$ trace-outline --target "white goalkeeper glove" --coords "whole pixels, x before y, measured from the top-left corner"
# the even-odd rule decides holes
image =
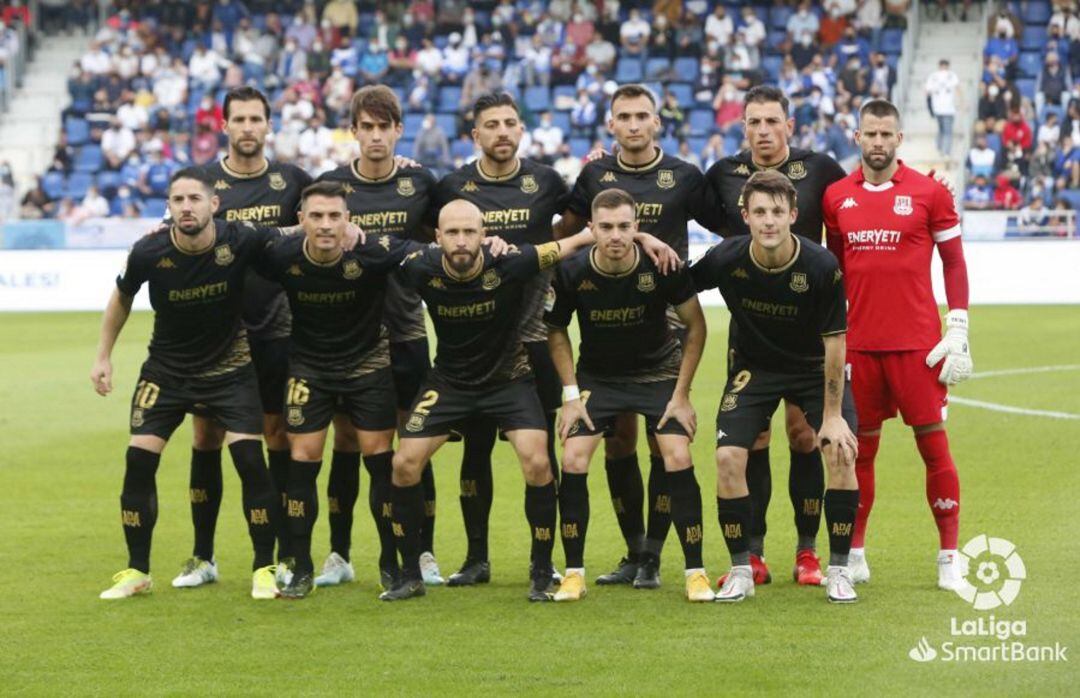
[[[946,331],[940,342],[931,350],[926,359],[927,366],[932,367],[941,362],[942,366],[938,379],[945,385],[955,385],[969,378],[973,369],[973,362],[970,354],[968,336],[968,311],[960,309],[953,309],[946,314]]]

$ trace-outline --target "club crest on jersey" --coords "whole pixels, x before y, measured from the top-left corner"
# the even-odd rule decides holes
[[[800,293],[805,293],[809,288],[808,280],[806,274],[801,272],[793,272],[791,278],[789,286],[793,292]]]
[[[302,409],[302,407],[297,406],[293,406],[288,408],[287,417],[287,423],[291,426],[299,426],[303,424],[305,420]]]
[[[642,292],[652,292],[656,287],[655,278],[653,272],[643,272],[638,274],[637,289]]]
[[[343,183],[342,186],[343,191],[347,194],[352,194],[356,191],[351,185],[347,183]]]
[[[613,183],[617,182],[617,178],[614,172],[608,171],[598,180],[602,183]]]
[[[800,161],[790,163],[787,169],[787,174],[790,180],[801,180],[807,176],[807,172],[804,163]]]
[[[410,417],[405,427],[406,431],[414,433],[422,430],[426,420],[426,415],[414,412]]]
[[[285,189],[287,185],[285,180],[281,173],[275,172],[269,173],[269,184],[270,188],[276,191],[280,191]]]
[[[897,195],[894,201],[894,213],[898,215],[907,216],[913,214],[913,208],[911,196]]]
[[[415,193],[415,187],[411,177],[402,177],[397,179],[397,186],[396,190],[399,195],[405,197],[413,196]]]
[[[131,413],[131,417],[130,421],[131,427],[137,428],[143,426],[144,422],[144,413],[142,408],[134,408]]]
[[[501,279],[495,269],[489,269],[484,273],[481,281],[481,285],[484,290],[491,291],[498,287],[501,283]]]
[[[537,181],[533,175],[524,175],[521,180],[520,190],[524,193],[529,194],[536,193],[539,189]]]
[[[286,273],[292,276],[298,277],[303,275],[302,271],[298,264],[293,264],[287,269]]]
[[[359,278],[363,272],[357,260],[353,259],[348,259],[343,264],[343,275],[345,279],[352,280]]]
[[[466,192],[474,192],[478,190],[478,187],[474,181],[469,180],[462,186],[461,191]]]
[[[224,244],[215,248],[215,263],[221,266],[226,266],[232,263],[235,258],[229,244]]]
[[[674,171],[666,169],[660,169],[657,174],[657,186],[662,189],[669,189],[675,186],[675,182]]]
[[[446,288],[443,280],[439,277],[433,277],[429,280],[428,285],[429,287],[442,290]]]
[[[733,172],[734,175],[747,177],[751,174],[749,169],[746,164],[740,164]]]
[[[214,185],[214,189],[218,191],[226,190],[230,188],[230,185],[223,179],[218,179]]]
[[[735,409],[737,405],[738,395],[734,393],[728,393],[723,396],[719,411],[726,412]]]

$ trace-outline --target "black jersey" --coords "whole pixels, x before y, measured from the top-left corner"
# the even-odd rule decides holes
[[[520,328],[522,303],[528,287],[537,275],[558,261],[558,243],[547,243],[539,246],[526,244],[498,258],[492,258],[486,248],[482,250],[483,264],[470,278],[462,280],[452,276],[445,270],[443,249],[434,246],[412,253],[402,264],[400,274],[403,284],[418,291],[425,302],[436,332],[437,344],[433,370],[439,379],[450,385],[467,390],[490,386],[529,375],[531,369],[522,342]]]
[[[305,171],[293,165],[268,161],[265,168],[252,174],[242,174],[230,169],[225,159],[199,168],[213,183],[214,191],[221,203],[215,216],[228,222],[246,222],[260,226],[290,227],[297,224],[301,191],[313,181]],[[268,339],[289,336],[289,317],[287,303],[278,285],[251,272],[247,281],[243,305],[243,322],[253,337]]]
[[[690,267],[697,290],[719,289],[731,313],[734,326],[732,345],[740,362],[749,366],[780,373],[800,373],[823,370],[824,348],[822,336],[846,333],[846,303],[842,278],[836,258],[822,246],[795,235],[796,251],[791,261],[781,268],[767,270],[761,267],[752,256],[750,250],[752,239],[748,236],[737,236],[716,245]]]
[[[428,236],[425,232],[433,214],[436,179],[427,168],[396,168],[387,176],[377,180],[365,177],[359,173],[356,160],[320,176],[317,181],[332,181],[342,184],[346,191],[346,200],[351,222],[357,225],[368,235],[389,235],[414,241],[429,242]],[[384,320],[393,342],[405,342],[424,338],[426,334],[422,305],[418,294],[414,291],[402,288],[395,277],[391,275],[386,297],[387,306]]]
[[[246,335],[241,324],[241,310],[246,277],[252,265],[270,241],[278,235],[277,230],[215,220],[215,240],[200,254],[181,251],[175,244],[171,230],[152,233],[138,240],[129,253],[126,269],[117,279],[118,290],[128,296],[135,296],[143,283],[148,283],[151,304],[155,312],[147,365],[172,377],[206,377],[225,373],[251,362]]]
[[[687,223],[692,218],[708,229],[714,228],[703,174],[697,167],[677,158],[665,154],[657,147],[655,157],[650,163],[637,167],[624,164],[617,155],[606,155],[586,165],[578,176],[570,198],[569,209],[578,215],[590,220],[593,197],[605,189],[617,187],[628,192],[636,202],[639,229],[656,237],[672,247],[685,260],[688,253],[688,236]]]
[[[472,202],[482,211],[486,234],[500,237],[513,244],[543,244],[553,240],[552,220],[566,210],[569,193],[566,184],[554,169],[531,160],[521,159],[516,170],[502,177],[491,177],[485,174],[478,160],[464,166],[445,176],[438,184],[438,201],[440,206],[459,198]],[[542,318],[546,295],[550,286],[550,273],[545,273],[536,277],[527,292],[519,312],[523,340],[529,342],[544,341],[547,335]]]
[[[293,319],[290,341],[290,362],[302,365],[319,376],[328,380],[354,378],[389,366],[389,351],[383,319],[387,278],[395,271],[408,252],[418,244],[388,235],[367,236],[367,241],[330,263],[320,263],[309,257],[304,236],[294,235],[276,240],[269,246],[259,267],[260,272],[281,284],[287,296]]]
[[[845,177],[846,173],[834,159],[827,155],[797,148],[791,148],[787,159],[780,165],[770,168],[761,168],[754,164],[750,150],[745,150],[716,162],[708,170],[706,178],[716,200],[715,205],[717,226],[713,229],[724,236],[737,235],[749,235],[749,229],[742,217],[742,190],[748,178],[759,169],[774,169],[789,177],[796,190],[797,218],[791,230],[815,242],[822,242],[824,227],[822,201],[826,187]]]
[[[545,314],[545,321],[554,326],[568,327],[573,313],[577,313],[581,337],[577,370],[599,377],[637,382],[650,382],[677,378],[681,361],[680,344],[667,320],[667,307],[680,305],[696,295],[692,280],[686,267],[668,275],[661,275],[652,261],[639,247],[634,247],[635,265],[625,273],[613,275],[600,271],[595,262],[595,247],[582,250],[560,263],[555,273],[554,287],[556,296],[553,308]]]

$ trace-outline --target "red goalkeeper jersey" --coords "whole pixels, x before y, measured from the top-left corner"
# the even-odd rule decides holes
[[[846,291],[849,304],[847,345],[849,349],[867,351],[897,351],[930,349],[939,341],[941,323],[931,281],[931,261],[935,245],[959,236],[961,231],[952,196],[945,187],[931,178],[905,166],[902,161],[892,179],[878,186],[865,181],[861,167],[826,190],[823,205],[828,247],[838,257],[846,277]]]

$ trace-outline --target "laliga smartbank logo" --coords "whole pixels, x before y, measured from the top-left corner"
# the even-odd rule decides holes
[[[967,619],[952,617],[949,624],[949,640],[935,645],[924,635],[907,654],[915,662],[928,663],[937,660],[944,662],[1063,662],[1068,660],[1066,647],[1056,642],[1052,645],[1028,644],[1028,628],[1026,619],[999,618],[991,614]],[[1014,544],[1004,539],[980,535],[967,542],[960,551],[961,581],[954,591],[976,611],[986,611],[1013,604],[1018,596],[1023,582],[1027,577],[1025,565]]]

